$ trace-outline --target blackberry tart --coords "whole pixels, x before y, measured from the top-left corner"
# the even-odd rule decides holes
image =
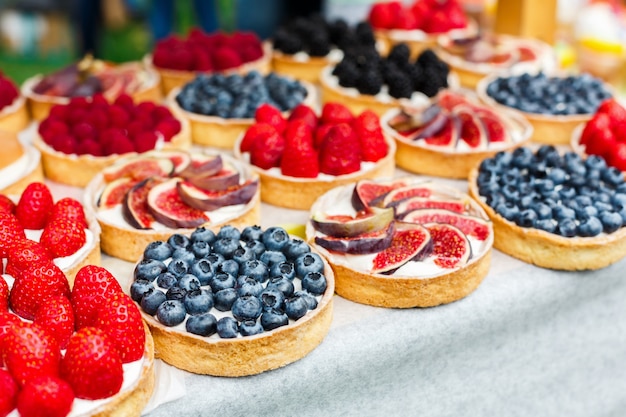
[[[620,260],[626,255],[626,231],[624,227],[626,216],[626,186],[621,170],[608,166],[601,157],[593,156],[583,159],[574,152],[559,153],[552,145],[544,145],[535,152],[524,146],[510,152],[502,152],[481,162],[480,166],[473,170],[469,178],[469,192],[485,210],[493,221],[495,233],[495,247],[501,251],[524,261],[542,267],[561,270],[579,270],[600,269]]]
[[[153,335],[158,358],[176,367],[193,373],[236,377],[256,374],[284,366],[302,358],[319,345],[329,330],[332,319],[334,284],[333,273],[328,264],[303,241],[289,236],[281,227],[272,227],[262,231],[258,225],[240,229],[230,226],[225,226],[215,233],[200,227],[189,236],[176,234],[163,241],[155,241],[146,246],[144,253],[134,270],[134,280],[130,289],[131,296],[141,308],[142,314]]]

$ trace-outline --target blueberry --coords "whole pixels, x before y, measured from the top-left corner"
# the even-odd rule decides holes
[[[559,191],[559,195],[561,200],[567,200],[573,198],[577,195],[576,189],[570,186],[566,185],[564,185]]]
[[[538,179],[534,181],[534,187],[540,194],[544,194],[544,193],[553,191],[555,186],[554,182],[552,180],[548,179]]]
[[[558,150],[552,145],[542,145],[537,149],[536,154],[535,152],[537,158],[542,161],[545,161],[547,155],[558,153]]]
[[[322,273],[318,272],[308,272],[302,279],[302,288],[310,293],[314,295],[322,295],[326,291],[327,285],[327,281],[325,277]]]
[[[594,195],[595,199],[594,197],[595,202],[599,202],[607,204],[612,206],[612,199],[613,201],[612,195],[608,192],[603,192],[599,191]]]
[[[263,234],[261,227],[257,225],[252,225],[254,226],[248,226],[244,228],[241,232],[240,240],[246,241],[246,242],[254,240],[260,240]]]
[[[204,241],[198,240],[200,241],[194,241],[191,245],[191,251],[195,256],[196,258],[200,259],[205,257],[208,256],[211,250],[210,244]]]
[[[262,311],[262,304],[258,297],[252,296],[243,296],[237,298],[232,305],[231,310],[234,318],[240,321],[247,320],[256,320],[260,315]]]
[[[216,270],[218,265],[225,260],[224,256],[220,254],[214,253],[210,253],[206,258],[207,260],[211,265],[214,271]]]
[[[241,234],[239,230],[235,227],[231,225],[225,225],[218,231],[217,236],[216,235],[217,240],[228,238],[234,241],[239,241],[240,239]]]
[[[560,222],[561,220],[568,219],[575,219],[576,215],[575,211],[572,209],[566,206],[562,205],[557,205],[552,209],[553,215],[553,216],[556,220]]]
[[[242,336],[250,336],[264,332],[263,331],[263,327],[258,321],[254,320],[246,320],[242,321],[239,327],[239,330]]]
[[[612,197],[612,203],[617,207],[626,207],[626,193],[615,193]]]
[[[161,303],[157,310],[156,314],[159,321],[164,325],[169,327],[178,325],[183,322],[186,316],[186,312],[182,301],[178,300],[168,300],[162,303]]]
[[[313,310],[317,308],[318,303],[316,298],[312,294],[307,291],[303,290],[299,291],[296,291],[293,295],[304,299],[307,304],[307,308],[310,310]]]
[[[519,168],[528,168],[532,163],[533,157],[533,153],[530,148],[524,147],[520,147],[515,149],[512,153],[512,164]]]
[[[234,288],[226,288],[214,293],[213,298],[215,308],[220,311],[228,311],[231,309],[234,302],[238,297],[237,292]]]
[[[495,211],[507,220],[511,221],[515,221],[515,219],[519,214],[519,208],[514,203],[506,201],[508,202],[498,204],[494,209]]]
[[[530,209],[525,209],[521,211],[517,217],[516,216],[515,222],[518,226],[523,227],[534,227],[535,223],[538,218],[537,214],[534,210]]]
[[[192,315],[201,314],[209,311],[213,307],[214,303],[212,294],[206,290],[196,289],[197,290],[188,291],[183,300],[185,308],[188,314]]]
[[[163,261],[171,257],[173,251],[171,247],[168,243],[161,241],[153,241],[147,245],[142,256],[146,259],[153,259]]]
[[[213,268],[210,263],[207,259],[199,259],[191,265],[189,269],[189,273],[195,275],[202,286],[208,285],[211,278],[213,278],[214,274]]]
[[[603,231],[603,225],[601,221],[596,217],[590,216],[585,220],[580,222],[578,229],[578,234],[583,237],[590,237],[595,236],[599,234]],[[621,215],[620,217],[620,226],[621,224]]]
[[[546,204],[542,202],[534,202],[528,207],[530,208],[536,213],[537,217],[537,219],[547,219],[552,218],[552,211],[551,207]]]
[[[572,187],[579,189],[587,185],[588,180],[585,175],[578,174],[576,173],[571,173],[568,180],[566,183]]]
[[[168,264],[167,269],[168,273],[169,272],[178,278],[187,273],[189,269],[189,266],[186,261],[179,259],[172,259],[172,261]]]
[[[250,248],[245,246],[240,246],[242,247],[237,248],[233,254],[233,258],[232,258],[237,264],[241,264],[247,261],[251,260],[256,259],[256,255],[254,251]]]
[[[236,280],[234,276],[229,274],[223,273],[219,273],[214,275],[214,277],[208,282],[213,292],[216,293],[221,290],[227,288],[235,288],[236,284]]]
[[[185,324],[186,330],[190,333],[206,337],[210,336],[217,332],[217,320],[214,315],[207,312],[202,314],[195,315],[188,318]]]
[[[214,242],[216,238],[214,232],[204,227],[199,227],[191,234],[190,238],[191,242],[202,241],[206,242],[210,245]]]
[[[299,277],[304,277],[307,273],[312,272],[318,272],[323,273],[324,268],[324,264],[321,258],[318,254],[314,253],[307,253],[299,256],[295,261],[296,275]]]
[[[288,260],[291,261],[295,260],[297,257],[305,253],[309,253],[311,250],[307,243],[300,239],[294,238],[289,241],[283,248],[282,250]]]
[[[154,281],[159,274],[163,272],[167,269],[166,265],[161,261],[152,259],[142,259],[136,266],[134,270],[134,279],[145,279],[150,281]]]
[[[258,240],[250,240],[245,242],[245,247],[251,249],[255,255],[257,259],[264,253],[266,249],[262,242]]]
[[[216,274],[223,273],[229,274],[235,277],[239,275],[239,269],[240,269],[239,265],[235,260],[231,259],[227,260],[225,260],[217,265],[216,272]]]
[[[613,209],[612,205],[609,204],[601,201],[595,201],[593,205],[599,212],[610,211]]]
[[[612,211],[602,211],[599,215],[599,219],[602,225],[604,233],[611,233],[621,228],[622,224],[622,218],[620,214],[616,212]]]
[[[145,293],[150,289],[154,288],[153,282],[145,279],[138,279],[131,284],[130,293],[132,299],[137,302],[140,302]]]
[[[557,230],[559,234],[565,237],[573,237],[577,235],[577,226],[574,220],[570,218],[566,218],[558,223]]]
[[[270,309],[262,312],[260,323],[264,330],[269,331],[282,326],[288,325],[289,321],[289,317],[283,312],[279,310],[274,309]]]
[[[304,297],[294,296],[285,300],[285,311],[288,317],[293,320],[297,320],[302,317],[307,313],[308,309],[308,304]]]
[[[291,297],[295,290],[295,288],[293,283],[290,279],[280,276],[270,278],[269,282],[266,288],[269,289],[275,289],[283,293],[287,297]]]
[[[186,248],[178,248],[176,249],[175,249],[172,255],[172,259],[175,260],[181,260],[185,262],[188,266],[195,262],[196,258],[195,254],[193,252]]]
[[[243,275],[244,279],[238,282],[237,293],[241,298],[241,296],[252,295],[256,297],[260,296],[261,292],[264,290],[264,286],[258,281],[251,277],[245,276]]]
[[[167,300],[183,300],[187,293],[187,290],[184,289],[177,286],[174,286],[169,288],[165,294]]]
[[[142,308],[147,314],[151,315],[155,315],[159,306],[166,301],[166,295],[161,291],[155,288],[151,288],[143,296],[141,300],[140,304]]]
[[[281,251],[284,246],[288,243],[290,239],[288,234],[283,228],[279,227],[270,227],[263,233],[262,237],[262,241],[268,251]]]
[[[493,193],[495,194],[485,195],[487,204],[492,207],[496,207],[498,204],[502,204],[506,203],[506,198],[500,193]]]
[[[295,268],[293,262],[281,262],[273,265],[270,269],[270,276],[274,277],[279,276],[283,276],[291,280],[293,280],[295,276]]]
[[[223,317],[217,321],[216,329],[218,334],[221,338],[236,338],[239,331],[239,326],[236,320],[231,317]]]
[[[179,278],[178,282],[178,286],[183,289],[189,292],[195,290],[199,289],[201,285],[199,279],[194,275],[188,273]]]
[[[617,186],[623,183],[624,181],[623,175],[621,171],[613,167],[609,167],[601,171],[601,179],[606,183],[613,186]]]
[[[285,255],[282,252],[278,251],[266,250],[260,257],[260,261],[265,264],[270,268],[277,263],[285,262],[287,260]]]
[[[269,309],[284,310],[284,305],[285,297],[283,293],[277,289],[273,288],[267,288],[263,290],[259,296],[260,301],[261,299],[263,309],[265,310]]]
[[[171,246],[174,251],[179,248],[186,248],[189,246],[190,242],[190,238],[184,235],[180,234],[173,234],[168,238],[167,243]]]
[[[221,254],[224,258],[229,259],[231,258],[237,248],[240,247],[239,240],[232,239],[228,237],[218,239],[214,242],[213,247],[213,251],[218,254]]]
[[[514,184],[508,184],[501,188],[502,195],[506,198],[505,199],[512,202],[517,201],[520,197],[519,190],[519,186],[518,184],[512,185]]]
[[[266,264],[258,260],[252,260],[244,263],[241,267],[241,274],[251,277],[258,281],[262,283],[266,281],[269,277],[269,269]]]

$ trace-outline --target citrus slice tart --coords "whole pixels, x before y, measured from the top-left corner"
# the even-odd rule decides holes
[[[495,233],[495,248],[514,257],[541,267],[562,270],[586,270],[603,268],[623,258],[626,254],[626,187],[622,172],[614,167],[608,167],[601,157],[593,156],[583,159],[577,153],[570,151],[561,154],[552,145],[543,145],[536,151],[523,147],[488,158],[472,171],[469,178],[469,191],[487,213],[493,222]]]
[[[199,374],[235,377],[256,374],[281,367],[303,358],[320,344],[328,332],[332,321],[334,286],[333,272],[325,261],[305,242],[297,238],[291,238],[282,227],[273,227],[263,230],[257,225],[240,229],[227,225],[214,233],[202,226],[188,236],[175,234],[165,241],[154,241],[147,245],[141,258],[135,267],[130,293],[141,309],[143,317],[153,333],[157,357],[178,368]]]
[[[190,31],[188,36],[184,39],[173,36],[157,41],[153,53],[145,56],[144,61],[147,65],[153,68],[160,74],[162,91],[166,96],[174,88],[181,87],[195,78],[199,74],[209,75],[214,73],[231,74],[235,73],[242,74],[255,70],[264,74],[268,73],[271,69],[271,60],[272,54],[270,42],[263,43],[254,32],[236,31],[231,34],[226,34],[222,32],[206,33],[199,29],[195,28]]]
[[[52,107],[59,104],[67,104],[72,97],[90,97],[96,94],[102,94],[107,100],[112,101],[122,94],[130,95],[135,101],[160,101],[162,97],[160,89],[160,78],[158,72],[145,66],[140,62],[130,62],[122,64],[113,64],[87,56],[80,61],[51,74],[34,76],[26,80],[22,85],[22,93],[26,98],[33,120],[40,121],[47,117]]]
[[[5,194],[20,194],[29,183],[39,181],[43,181],[44,176],[41,161],[41,154],[35,147],[29,144],[22,143],[16,134],[6,131],[0,131],[0,142],[2,143],[3,149],[0,155],[0,193]]]
[[[375,306],[395,308],[429,307],[452,302],[465,297],[477,288],[489,270],[494,235],[492,225],[482,208],[467,195],[435,182],[419,180],[413,176],[391,180],[379,181],[362,180],[354,184],[338,187],[321,196],[311,208],[306,230],[307,241],[327,259],[335,274],[337,294],[352,301]]]
[[[111,256],[129,261],[137,261],[147,244],[154,240],[165,239],[174,233],[189,234],[197,227],[202,226],[215,229],[226,223],[243,226],[259,222],[260,210],[260,193],[258,176],[245,166],[231,157],[223,154],[179,151],[156,151],[120,160],[97,175],[85,188],[85,204],[93,212],[101,227],[101,249]]]
[[[142,320],[141,314],[129,296],[124,293],[115,279],[106,269],[91,265],[86,266],[79,271],[75,285],[71,290],[63,273],[42,262],[19,273],[17,278],[7,274],[0,276],[0,286],[7,291],[0,291],[0,301],[5,305],[0,314],[0,334],[3,340],[3,354],[0,358],[0,373],[3,383],[4,406],[9,405],[3,412],[12,417],[27,416],[45,409],[57,416],[83,417],[102,416],[140,416],[152,395],[155,383],[154,364],[154,343],[148,327]],[[39,283],[45,274],[46,285]],[[49,293],[42,293],[44,286]]]
[[[459,90],[454,91],[445,89],[433,98],[428,106],[417,108],[408,107],[391,110],[382,117],[381,124],[386,134],[395,139],[397,145],[396,158],[397,166],[414,173],[441,177],[466,179],[469,173],[480,161],[500,151],[507,150],[523,145],[529,141],[532,133],[532,125],[516,111],[496,110],[481,103],[472,92]]]
[[[156,149],[182,149],[191,147],[191,141],[188,123],[181,117],[170,111],[166,106],[148,102],[137,103],[129,96],[124,94],[118,97],[113,103],[109,103],[102,95],[98,94],[91,98],[72,98],[67,105],[57,105],[52,108],[49,116],[40,123],[33,142],[42,155],[42,162],[45,175],[50,180],[63,184],[80,187],[85,187],[96,174],[123,156],[138,154]]]
[[[17,133],[26,128],[30,120],[25,98],[20,93],[19,89],[12,80],[5,76],[0,71],[0,130],[7,132]]]
[[[384,134],[378,117],[373,111],[365,111],[357,115],[352,114],[348,108],[338,103],[325,103],[319,117],[312,108],[305,105],[297,106],[286,120],[277,109],[267,105],[259,107],[255,116],[256,121],[235,144],[234,153],[237,158],[250,164],[252,170],[259,175],[261,184],[261,198],[263,202],[282,207],[304,210],[308,210],[316,199],[331,188],[366,178],[392,177],[394,170],[395,142]]]
[[[571,75],[528,71],[521,66],[508,72],[488,75],[479,82],[476,89],[480,99],[491,106],[502,109],[517,109],[534,126],[531,141],[544,144],[563,145],[569,144],[572,133],[576,126],[591,119],[600,103],[613,95],[610,87],[602,81],[588,74]]]

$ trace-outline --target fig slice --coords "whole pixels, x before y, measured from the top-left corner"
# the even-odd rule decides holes
[[[357,182],[354,188],[351,200],[353,208],[358,211],[364,210],[365,208],[379,204],[387,193],[394,189],[406,186],[408,182],[404,179],[400,179],[388,181],[377,181],[364,179]]]
[[[413,137],[414,133],[419,131],[430,125],[441,116],[442,110],[437,104],[432,104],[425,108],[420,107],[414,108],[410,107],[406,107],[399,113],[393,117],[388,121],[388,125],[402,135]]]
[[[97,206],[101,210],[109,209],[123,203],[126,194],[138,181],[128,177],[121,177],[106,184],[98,199]]]
[[[179,174],[184,178],[187,178],[195,176],[210,176],[220,171],[223,165],[223,161],[220,155],[215,155],[195,154],[191,156],[190,164]]]
[[[426,124],[416,130],[410,134],[406,135],[407,139],[414,140],[412,141],[423,139],[430,138],[439,134],[446,125],[450,116],[448,113],[440,112],[431,120]]]
[[[368,254],[381,252],[390,246],[395,230],[394,222],[390,222],[387,227],[383,229],[349,238],[340,238],[329,236],[316,236],[315,239],[316,244],[330,251],[351,254]]]
[[[170,176],[174,170],[174,165],[171,159],[154,157],[152,158],[138,157],[122,161],[104,169],[102,172],[105,181],[109,182],[122,177],[129,177],[139,181],[155,176],[166,177]]]
[[[148,196],[151,189],[167,180],[157,177],[153,178],[149,178],[135,184],[125,195],[122,207],[122,213],[125,220],[133,227],[137,229],[151,229],[155,220],[147,204]]]
[[[429,223],[440,223],[449,224],[458,228],[465,234],[478,240],[483,241],[487,239],[491,233],[491,229],[488,221],[475,216],[460,214],[449,210],[437,208],[428,208],[411,211],[402,217],[402,221],[412,223],[422,224]]]
[[[394,189],[387,193],[384,197],[381,202],[383,207],[390,207],[397,206],[401,202],[409,198],[416,197],[430,197],[432,194],[432,189],[425,184],[412,184],[406,186]]]
[[[488,144],[488,140],[482,122],[477,116],[474,109],[468,106],[456,106],[454,112],[459,119],[461,124],[460,135],[460,139],[464,141],[470,148],[477,149],[486,148]]]
[[[209,171],[199,175],[187,176],[188,181],[197,187],[206,190],[215,190],[213,191],[223,190],[238,185],[240,182],[240,172],[233,166],[227,163],[223,163],[221,168],[218,172]]]
[[[471,257],[472,253],[470,243],[464,233],[456,227],[448,224],[440,223],[428,223],[423,226],[430,232],[432,243],[432,251],[431,255],[434,256],[434,263],[439,266],[446,269],[451,269],[459,267],[465,264]]]
[[[416,210],[433,208],[450,210],[456,213],[463,214],[466,210],[465,202],[457,199],[436,199],[424,197],[412,197],[399,202],[396,206],[396,218],[402,219],[404,217],[410,212]]]
[[[394,210],[391,208],[383,208],[371,207],[361,211],[357,212],[356,216],[342,215],[328,215],[318,212],[312,215],[311,222],[314,228],[318,231],[327,235],[340,238],[345,237],[354,237],[362,234],[374,232],[384,229],[394,220]]]
[[[394,272],[403,265],[412,260],[424,259],[430,252],[431,248],[430,241],[431,239],[429,231],[423,226],[415,224],[405,224],[397,223],[395,231],[391,240],[391,244],[384,250],[378,253],[373,259],[371,273],[377,273],[390,274]]]
[[[461,127],[460,126],[460,119],[454,114],[448,114],[444,125],[436,135],[423,139],[426,144],[439,147],[452,149],[456,148],[459,139]]]
[[[478,117],[486,134],[489,143],[500,142],[511,142],[512,140],[506,125],[501,118],[497,116],[494,112],[485,109],[481,109],[476,111]]]
[[[172,178],[152,188],[148,193],[147,204],[150,211],[157,221],[170,228],[192,228],[197,227],[209,221],[209,217],[202,211],[189,206],[181,198],[177,189],[177,185],[181,180],[178,178]]]
[[[437,96],[439,106],[451,112],[456,106],[460,105],[469,104],[469,102],[466,96],[462,94],[448,90],[442,90]]]
[[[176,185],[181,200],[191,207],[203,211],[212,211],[220,208],[226,206],[242,204],[247,204],[253,197],[257,191],[259,184],[258,178],[254,180],[249,180],[242,184],[238,184],[223,190],[210,191],[198,188],[188,181],[179,181]]]
[[[164,151],[159,151],[159,156],[166,158],[171,160],[174,166],[173,173],[175,175],[182,173],[191,163],[192,159],[189,153],[184,151],[174,150],[170,150]]]

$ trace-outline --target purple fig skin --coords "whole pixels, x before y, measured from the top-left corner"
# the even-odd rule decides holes
[[[97,205],[98,208],[107,209],[112,207],[118,203],[123,202],[123,200],[116,203],[108,203],[109,197],[112,193],[116,192],[120,188],[129,189],[137,183],[137,181],[131,178],[127,177],[122,177],[107,184],[98,198]]]
[[[240,181],[240,173],[236,170],[231,170],[221,175],[216,175],[216,173],[212,173],[208,175],[191,176],[187,178],[190,183],[199,188],[206,190],[211,190],[215,191],[224,190],[230,187],[236,186]]]
[[[434,136],[441,131],[451,116],[445,112],[440,112],[431,120],[426,124],[412,134],[406,137],[408,140],[417,141],[415,140],[425,139]]]
[[[122,213],[125,220],[133,227],[137,229],[151,229],[154,218],[148,210],[147,207],[147,196],[151,189],[164,181],[153,179],[146,179],[134,185],[126,194],[122,206]],[[135,200],[139,198],[139,202]]]
[[[380,252],[389,247],[391,243],[395,228],[394,222],[391,222],[384,231],[380,231],[373,236],[369,234],[365,237],[342,238],[324,237],[315,237],[315,243],[324,248],[330,251],[349,254],[367,254]]]
[[[166,212],[163,208],[158,206],[157,201],[158,196],[163,193],[171,193],[173,198],[179,199],[177,203],[182,204],[176,188],[180,179],[171,179],[152,188],[148,194],[147,204],[151,213],[157,221],[170,228],[195,228],[209,221],[209,218],[202,211],[192,210],[185,216],[180,213],[176,214],[171,212]]]
[[[403,111],[397,114],[389,120],[388,125],[399,132],[405,132],[425,127],[442,114],[442,108],[437,104],[432,104],[423,110],[420,108],[404,108]]]
[[[229,192],[221,192],[217,195],[210,195],[204,190],[198,188],[188,182],[181,181],[177,183],[177,189],[183,202],[196,209],[204,211],[211,211],[226,206],[242,204],[247,204],[257,192],[259,185],[258,179],[244,183],[234,188],[230,191],[224,190]]]
[[[197,155],[192,157],[191,163],[180,173],[180,177],[187,178],[197,176],[207,176],[214,175],[222,169],[223,165],[223,161],[220,155],[211,156],[205,155]]]
[[[368,216],[345,221],[330,219],[325,215],[320,213],[316,213],[311,217],[311,222],[316,230],[327,235],[340,238],[347,237],[355,237],[362,234],[375,232],[387,228],[388,224],[392,222],[394,218],[394,210],[390,208],[382,208],[370,207],[367,211]]]
[[[123,162],[117,163],[104,169],[102,172],[103,176],[106,181],[110,181],[128,175],[124,170],[135,165],[142,165],[154,163],[158,165],[160,172],[152,171],[146,171],[143,176],[131,175],[138,180],[142,180],[152,176],[168,177],[172,175],[174,171],[174,164],[170,159],[164,158],[145,158],[142,157],[138,158],[130,158]]]
[[[382,207],[382,202],[389,191],[384,192],[377,196],[369,202],[363,201],[360,190],[365,187],[370,186],[378,187],[383,186],[387,186],[393,189],[407,185],[405,180],[397,180],[385,182],[369,180],[360,180],[355,186],[351,198],[351,204],[356,211],[361,211],[371,206]]]
[[[421,259],[425,257],[429,247],[429,242],[431,239],[429,231],[421,225],[404,223],[398,223],[390,245],[387,250],[379,252],[374,259],[371,273],[390,274],[394,272],[399,268],[408,262],[416,258]],[[412,245],[404,245],[404,238],[399,238],[400,235],[409,235],[409,231],[417,231],[422,237],[421,242],[416,242]],[[402,257],[398,257],[398,253],[386,253],[394,250],[394,244],[397,238],[401,240],[395,247],[397,249],[403,249]],[[387,259],[386,262],[383,258],[390,255],[396,259]],[[382,262],[382,264],[376,265]]]
[[[486,240],[492,231],[489,226],[489,222],[479,217],[463,214],[456,213],[450,210],[435,208],[429,208],[425,209],[418,209],[410,212],[403,216],[403,222],[422,224],[435,222],[440,223],[449,224],[458,228],[465,234],[473,237],[479,240]]]

